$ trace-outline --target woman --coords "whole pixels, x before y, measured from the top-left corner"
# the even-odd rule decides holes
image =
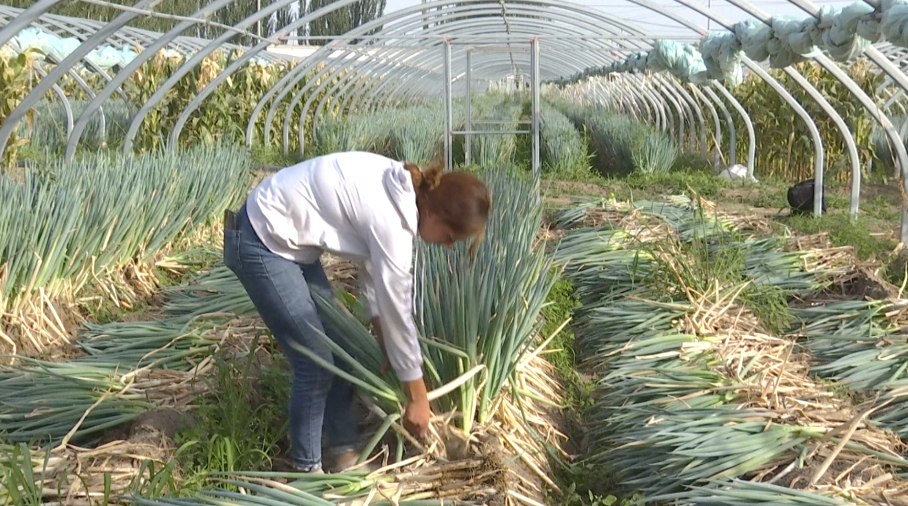
[[[424,438],[429,426],[430,410],[422,370],[422,358],[413,315],[413,241],[417,234],[426,242],[450,247],[454,242],[473,237],[473,252],[482,238],[490,206],[489,190],[475,175],[459,172],[443,173],[437,167],[422,171],[416,166],[366,152],[343,152],[315,158],[273,173],[254,189],[234,218],[229,212],[224,234],[224,262],[237,275],[262,318],[288,358],[294,374],[289,406],[291,457],[295,471],[322,472],[322,429],[327,433],[328,452],[335,460],[328,470],[337,473],[356,464],[357,425],[353,412],[353,387],[289,346],[291,342],[307,347],[329,363],[334,363],[331,351],[314,333],[320,330],[341,346],[348,346],[334,330],[322,324],[310,290],[330,300],[334,294],[319,259],[324,250],[359,262],[359,277],[365,305],[386,358],[409,395],[403,425],[416,436]]]

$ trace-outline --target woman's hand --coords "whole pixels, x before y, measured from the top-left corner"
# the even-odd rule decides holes
[[[427,437],[431,414],[431,410],[427,395],[427,391],[424,381],[421,377],[420,379],[404,383],[409,402],[406,407],[403,419],[403,423],[406,430],[416,437],[423,438]],[[371,320],[371,330],[378,340],[383,354],[383,360],[380,370],[380,374],[385,374],[390,368],[390,364],[385,347],[379,318],[374,316]]]
[[[423,439],[427,436],[431,417],[431,410],[427,395],[427,390],[423,379],[421,378],[416,380],[404,383],[409,400],[409,404],[406,407],[403,419],[404,428],[413,435],[418,438]]]

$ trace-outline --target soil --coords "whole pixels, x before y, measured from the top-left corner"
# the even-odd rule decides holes
[[[867,267],[859,267],[852,277],[842,282],[829,288],[821,295],[843,300],[881,300],[898,298],[898,288],[882,279],[874,272]]]
[[[197,422],[191,412],[177,410],[170,408],[157,408],[144,413],[128,424],[108,431],[103,436],[96,446],[101,447],[107,444],[118,442],[124,442],[132,448],[130,454],[134,460],[152,460],[160,462],[166,462],[176,447],[174,441],[176,434]]]
[[[559,196],[546,199],[553,202],[562,201],[565,203],[570,203],[572,197],[563,195],[568,193],[580,196],[590,196],[594,195],[603,196],[607,196],[610,192],[609,187],[598,184],[566,181],[546,181],[542,189],[543,194],[549,193],[554,191]]]

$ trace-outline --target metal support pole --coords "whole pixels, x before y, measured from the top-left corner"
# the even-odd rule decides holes
[[[531,53],[532,118],[532,169],[534,178],[538,178],[541,172],[540,151],[540,100],[539,51],[539,45],[538,36],[533,36],[530,41]]]
[[[467,47],[465,54],[465,128],[466,132],[472,130],[472,116],[471,101],[472,89],[471,74],[472,66],[471,61],[472,49]],[[471,142],[472,136],[466,133],[464,140],[464,149],[465,165],[471,165]]]
[[[445,101],[445,138],[444,142],[445,158],[445,164],[446,170],[451,170],[453,166],[453,119],[452,78],[452,68],[451,45],[446,38],[443,45],[444,59],[444,77],[445,81],[444,85]]]

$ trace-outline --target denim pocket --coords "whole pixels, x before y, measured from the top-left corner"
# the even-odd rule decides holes
[[[241,265],[239,249],[240,251],[240,239],[241,235],[239,230],[234,230],[224,229],[223,248],[223,257],[224,265],[230,269],[235,273],[240,269]]]

